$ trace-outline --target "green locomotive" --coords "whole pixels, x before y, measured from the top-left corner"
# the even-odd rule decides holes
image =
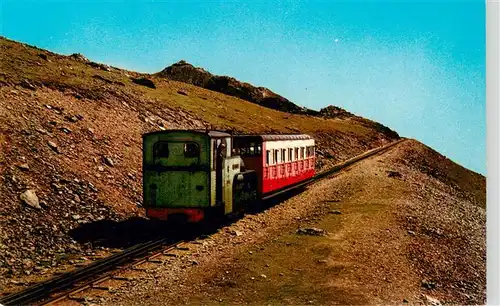
[[[257,177],[255,171],[242,169],[242,160],[240,156],[233,154],[232,145],[232,138],[231,134],[215,131],[191,130],[169,130],[149,133],[143,136],[143,198],[147,216],[152,218],[166,220],[174,216],[181,216],[186,217],[188,222],[199,222],[211,213],[222,214],[228,214],[245,210],[247,206],[256,200]]]

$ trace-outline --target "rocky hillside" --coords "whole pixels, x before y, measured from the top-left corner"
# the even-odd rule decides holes
[[[265,107],[290,113],[316,115],[318,112],[296,105],[296,104],[264,87],[256,87],[248,83],[239,81],[232,77],[214,75],[202,68],[196,67],[182,60],[159,72],[155,75],[166,78],[190,84],[229,95],[240,98],[244,100],[252,102]]]
[[[122,248],[134,242],[134,237],[141,234],[135,222],[143,217],[141,182],[141,135],[146,132],[164,129],[210,128],[242,133],[308,133],[315,136],[318,145],[319,169],[399,138],[396,134],[380,130],[377,123],[358,117],[328,118],[286,113],[263,107],[235,97],[157,76],[143,74],[93,62],[81,54],[61,55],[0,37],[0,288],[0,292],[12,291],[61,271],[106,255],[110,248]],[[95,239],[84,239],[86,235],[98,235]],[[119,231],[113,238],[101,237]]]

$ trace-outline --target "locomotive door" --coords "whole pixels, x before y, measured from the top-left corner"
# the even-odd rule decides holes
[[[238,156],[228,156],[223,161],[223,175],[222,179],[223,183],[223,193],[224,213],[227,214],[231,213],[235,211],[235,207],[233,207],[233,187],[235,176],[240,172],[240,168],[241,158]]]
[[[226,156],[226,143],[225,139],[216,139],[218,140],[215,140],[216,153],[215,163],[216,179],[216,202],[218,206],[222,202],[223,178],[223,174],[222,176],[223,170],[223,163],[224,159]]]

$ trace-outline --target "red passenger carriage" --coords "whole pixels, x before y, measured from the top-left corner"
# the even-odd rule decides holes
[[[260,197],[299,183],[313,177],[315,173],[315,143],[313,138],[308,135],[253,135],[251,136],[233,136],[233,148],[235,152],[240,154],[246,169],[255,170],[258,178],[258,187],[257,191]]]

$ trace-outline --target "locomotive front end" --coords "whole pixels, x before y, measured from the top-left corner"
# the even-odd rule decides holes
[[[180,216],[190,222],[197,222],[203,219],[206,211],[210,206],[210,169],[211,165],[210,146],[210,139],[206,134],[186,131],[161,131],[143,135],[143,200],[147,216],[156,219],[166,220],[176,216]]]

